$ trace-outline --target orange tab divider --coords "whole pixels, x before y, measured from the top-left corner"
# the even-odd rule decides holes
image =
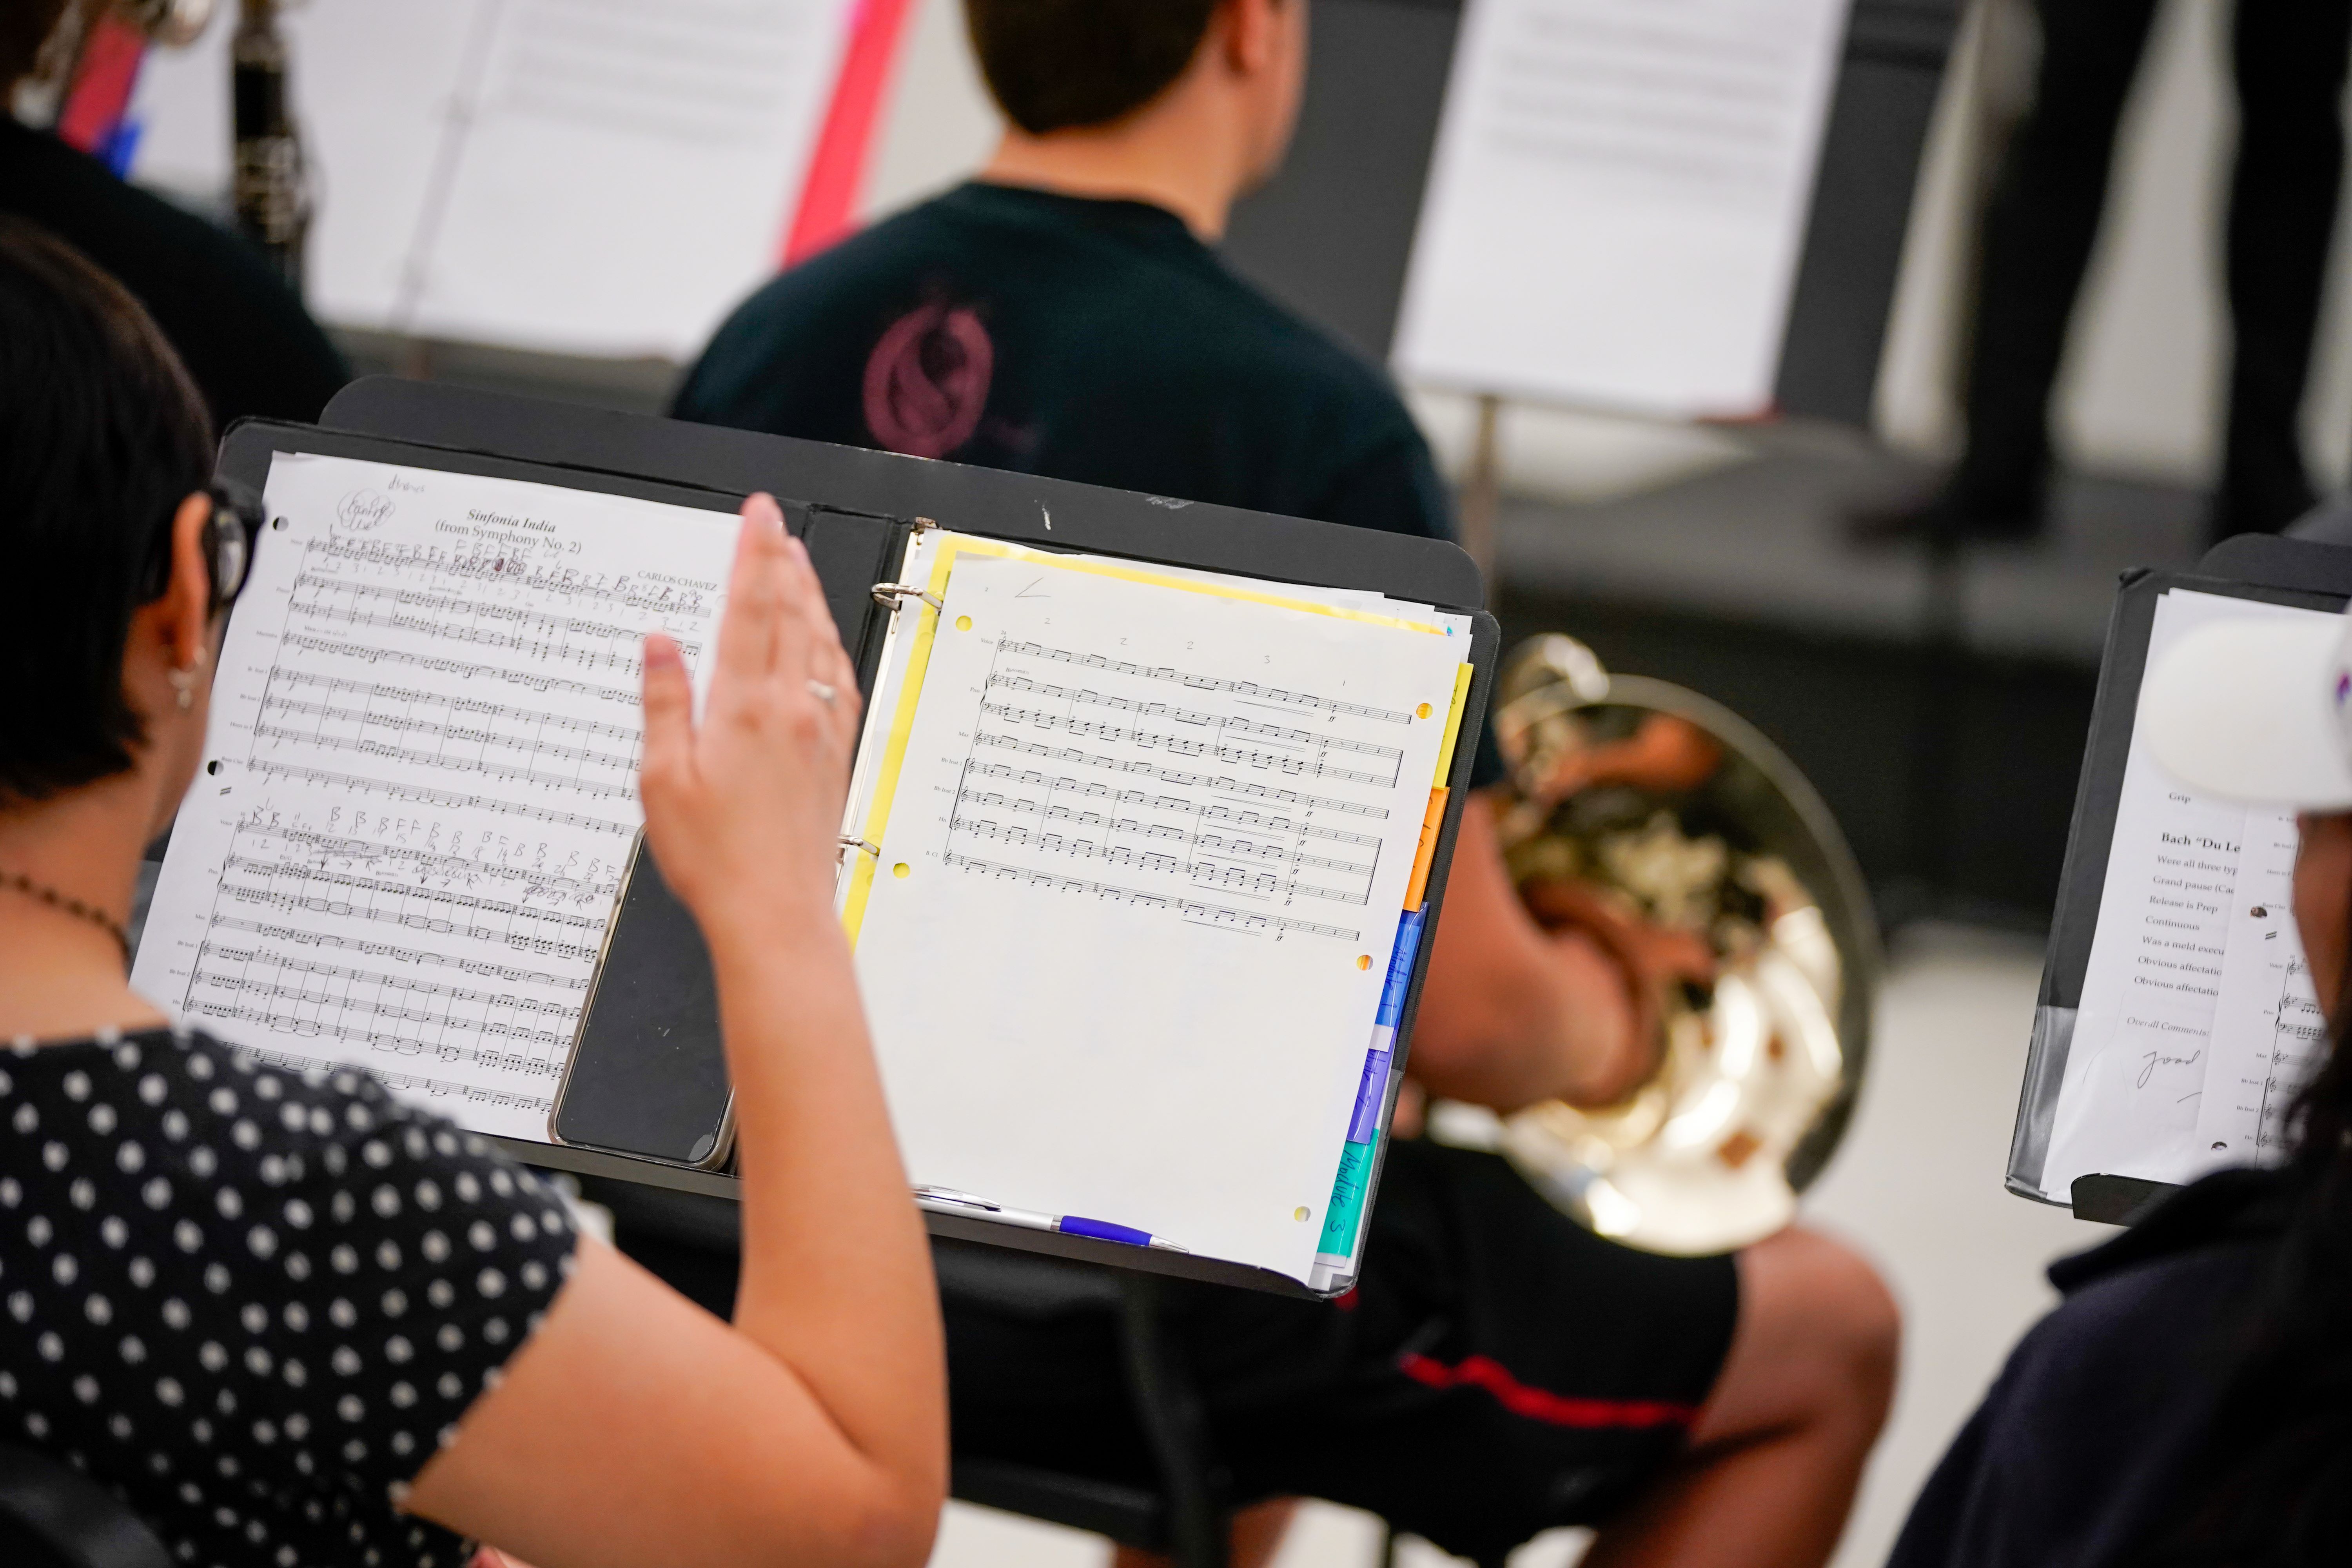
[[[1403,907],[1408,912],[1420,910],[1423,903],[1428,878],[1432,868],[1433,855],[1450,791],[1445,785],[1433,788],[1419,838],[1414,866],[1409,882]]]

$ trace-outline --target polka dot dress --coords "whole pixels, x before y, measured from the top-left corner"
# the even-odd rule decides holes
[[[0,1051],[0,1437],[62,1457],[117,1489],[184,1563],[225,1568],[462,1568],[467,1548],[451,1532],[398,1511],[405,1488],[539,1322],[572,1264],[572,1236],[560,1200],[542,1184],[442,1119],[399,1103],[359,1072],[299,1074],[269,1067],[201,1033],[155,1032]]]

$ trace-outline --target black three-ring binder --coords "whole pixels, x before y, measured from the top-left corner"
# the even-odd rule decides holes
[[[313,453],[543,483],[731,512],[743,494],[766,489],[782,501],[791,531],[805,541],[864,691],[870,695],[890,612],[873,589],[890,581],[911,532],[930,523],[1048,550],[1080,552],[1328,588],[1374,592],[1474,617],[1468,661],[1473,667],[1424,906],[1434,924],[1500,649],[1475,566],[1454,544],[948,463],[389,378],[368,378],[337,395],[317,427],[266,421],[241,422],[222,444],[222,474],[260,489],[277,453]],[[688,1167],[700,1156],[688,1140],[724,1083],[709,961],[693,921],[642,859],[624,895],[579,1044],[618,1052],[642,1068],[634,1080],[612,1079],[564,1125],[565,1144],[506,1142],[523,1162],[638,1188],[732,1199],[733,1176]],[[1286,1276],[1230,1261],[927,1212],[934,1234],[1295,1295],[1310,1293]],[[1401,1072],[1433,942],[1420,943],[1393,1058]],[[728,1217],[703,1216],[722,1244]]]

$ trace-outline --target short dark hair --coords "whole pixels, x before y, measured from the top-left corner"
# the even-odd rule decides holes
[[[169,554],[170,520],[185,497],[208,486],[214,439],[207,410],[179,359],[146,311],[121,285],[66,243],[25,221],[0,216],[0,805],[37,801],[129,768],[145,727],[122,689],[123,650],[134,610],[159,594],[157,564]]]
[[[1107,123],[1145,105],[1181,75],[1198,50],[1219,0],[966,0],[968,26],[985,80],[999,105],[1016,126],[1030,134]]]

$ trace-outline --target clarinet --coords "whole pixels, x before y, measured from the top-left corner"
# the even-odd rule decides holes
[[[278,0],[240,0],[240,16],[231,44],[234,138],[233,209],[237,228],[264,249],[299,292],[303,279],[305,243],[311,213],[302,151],[287,97],[288,49],[278,25]]]

